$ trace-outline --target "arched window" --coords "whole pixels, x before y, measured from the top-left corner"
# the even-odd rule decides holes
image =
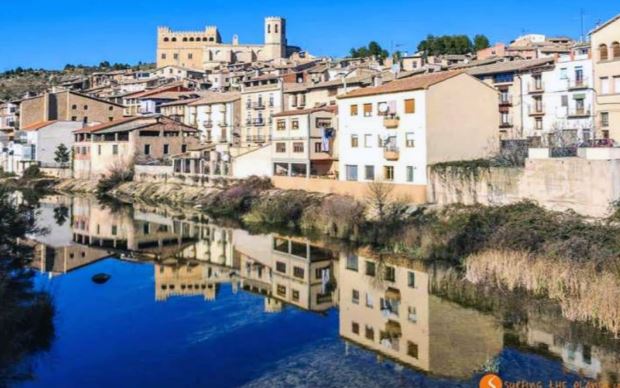
[[[613,42],[611,46],[612,50],[612,56],[615,60],[615,58],[620,58],[620,43],[616,41],[617,42]]]
[[[190,42],[193,42],[194,40],[193,36],[192,38],[191,36],[189,39]]]
[[[202,40],[202,41],[206,41],[205,42],[209,39],[207,37],[203,37]]]
[[[77,109],[77,105],[73,104],[75,105],[72,105],[72,109],[74,110]]]
[[[169,40],[168,36],[167,38],[166,36],[163,40],[164,42],[168,42]]]
[[[177,41],[176,37],[173,37],[172,40],[172,42],[176,42]]]
[[[607,45],[603,44],[602,43],[599,47],[599,58],[601,61],[609,59],[608,58],[608,52]]]
[[[215,38],[211,37],[210,36],[209,41],[213,42],[215,40],[213,39]]]
[[[187,37],[185,37],[181,40],[184,42],[187,42]]]

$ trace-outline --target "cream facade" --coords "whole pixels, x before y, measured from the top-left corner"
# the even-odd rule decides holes
[[[391,82],[378,87],[359,89],[341,97],[338,104],[339,118],[339,160],[340,180],[369,182],[376,181],[417,186],[428,184],[426,168],[432,164],[449,161],[474,159],[487,157],[497,152],[499,145],[497,126],[499,115],[496,108],[498,94],[493,88],[466,74],[458,72],[445,72],[412,77]]]
[[[273,115],[283,110],[283,83],[281,77],[274,75],[264,75],[244,81],[241,93],[241,121],[242,119],[241,139],[240,143],[242,147],[255,147],[270,142],[270,130],[273,120]]]
[[[620,14],[612,19],[595,29],[590,33],[592,50],[593,50],[594,77],[594,82],[596,94],[596,101],[597,129],[600,133],[601,137],[608,137],[616,141],[620,141]]]

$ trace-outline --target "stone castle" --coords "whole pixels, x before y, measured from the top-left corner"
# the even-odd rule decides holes
[[[293,53],[301,50],[297,47],[287,45],[286,30],[286,20],[281,17],[265,17],[265,36],[263,44],[240,44],[238,36],[234,35],[230,44],[223,43],[219,32],[216,26],[208,26],[202,31],[173,31],[168,27],[159,27],[157,39],[157,68],[172,65],[201,70],[206,69],[211,69],[223,64],[246,63],[284,59]]]

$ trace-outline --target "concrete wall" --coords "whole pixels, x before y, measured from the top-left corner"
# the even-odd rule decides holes
[[[570,209],[587,216],[596,217],[605,217],[611,213],[610,203],[620,198],[620,160],[590,160],[577,157],[528,160],[524,168],[492,168],[488,170],[480,169],[477,178],[464,176],[453,170],[449,170],[444,173],[430,172],[430,183],[428,187],[428,202],[443,205],[454,203],[496,205],[512,203],[523,200],[534,200],[547,209],[562,211]]]
[[[271,158],[271,149],[269,145],[267,145],[260,148],[256,149],[240,155],[233,158],[232,163],[232,176],[235,178],[246,178],[253,175],[260,176],[268,176],[272,175]]]
[[[275,187],[284,190],[303,190],[311,192],[316,192],[328,194],[334,194],[347,195],[359,200],[365,200],[368,195],[368,187],[369,183],[365,182],[347,181],[342,181],[330,179],[312,178],[277,176],[273,176],[271,179]],[[411,203],[422,204],[426,202],[426,185],[399,184],[395,184],[385,183],[393,188],[392,195],[394,199],[404,199]]]

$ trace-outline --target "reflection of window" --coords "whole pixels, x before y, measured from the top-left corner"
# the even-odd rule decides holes
[[[298,290],[292,290],[292,300],[295,301],[299,301],[300,295]]]
[[[357,290],[352,290],[352,303],[355,304],[359,304],[359,291]]]
[[[359,324],[356,322],[352,322],[352,332],[355,334],[359,334]]]
[[[293,276],[298,278],[303,279],[304,277],[304,272],[305,274],[304,268],[298,267],[294,267],[293,272]]]
[[[394,282],[395,280],[395,268],[390,266],[386,266],[385,269],[384,276],[384,280]]]
[[[353,254],[349,254],[347,257],[346,267],[348,270],[357,271],[358,271],[358,256]]]
[[[365,337],[370,340],[373,340],[374,342],[374,329],[371,327],[367,325],[365,327]]]
[[[608,127],[609,125],[609,113],[607,112],[601,112],[600,114],[601,122],[601,126],[604,127]]]
[[[286,287],[282,285],[277,285],[277,287],[276,291],[278,296],[286,297]]]
[[[408,320],[413,323],[417,323],[417,311],[415,307],[411,306],[409,306],[408,309]]]
[[[366,261],[366,275],[374,277],[376,272],[376,265],[375,263],[370,261]]]
[[[373,308],[373,301],[372,296],[368,293],[366,293],[366,306],[370,308]]]
[[[415,280],[415,272],[408,271],[408,285],[410,288],[414,288],[416,287]]]
[[[418,357],[418,345],[410,341],[407,341],[407,354],[412,357],[417,359]]]

